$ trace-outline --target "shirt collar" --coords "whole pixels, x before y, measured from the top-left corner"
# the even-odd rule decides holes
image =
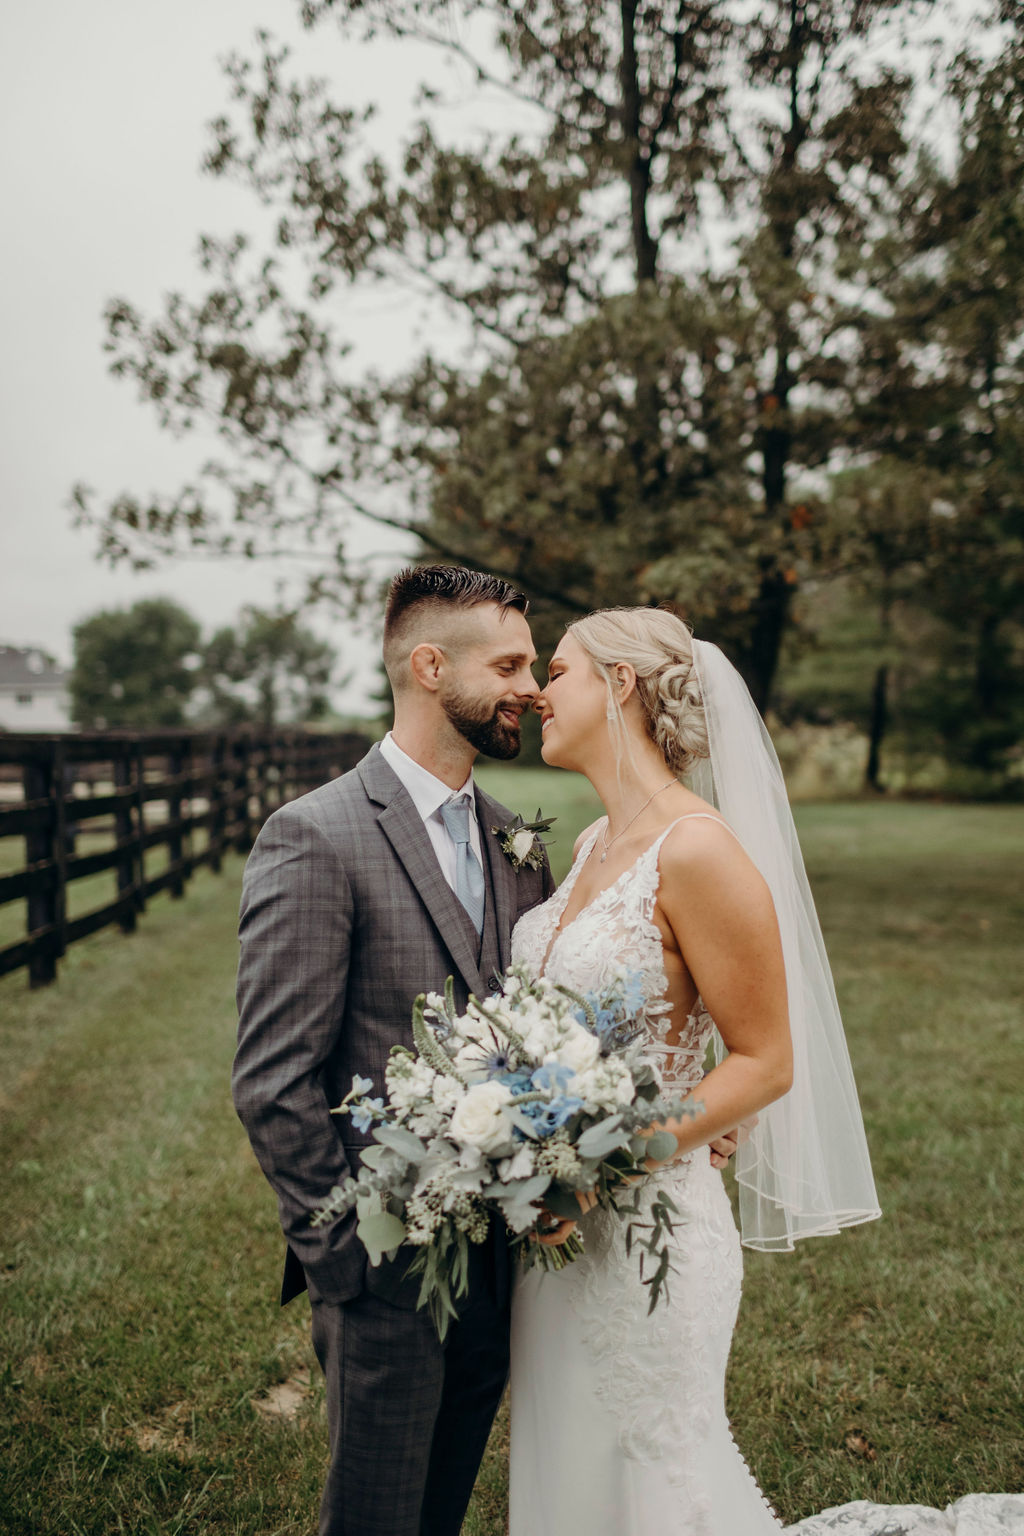
[[[422,820],[426,821],[437,813],[441,805],[447,801],[462,796],[468,798],[471,814],[475,815],[475,787],[472,770],[461,788],[455,791],[412,758],[400,748],[389,731],[379,745],[380,752],[408,792]]]

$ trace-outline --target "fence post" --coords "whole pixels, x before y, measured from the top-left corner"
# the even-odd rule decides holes
[[[222,856],[225,825],[224,800],[224,769],[225,739],[223,733],[217,733],[211,740],[208,838],[209,842],[209,866],[213,872],[220,872],[222,867]]]
[[[179,785],[172,785],[166,802],[168,822],[172,823],[180,821],[182,813],[183,796]],[[166,761],[166,771],[169,777],[176,780],[183,772],[184,755],[180,743],[169,749]],[[181,864],[183,857],[183,841],[180,829],[168,834],[168,860],[170,865]],[[184,871],[180,870],[169,886],[172,897],[181,898],[184,894]]]
[[[233,842],[237,852],[247,854],[251,848],[253,840],[251,833],[249,798],[249,775],[250,737],[245,736],[238,739],[234,745],[234,755],[238,763],[233,778],[236,791],[241,793],[236,802],[236,820]]]
[[[114,815],[115,837],[118,844],[126,844],[116,865],[117,889],[119,897],[134,887],[134,862],[132,801],[126,798],[118,803]],[[126,744],[126,751],[116,755],[114,761],[114,785],[119,790],[131,788],[131,758]],[[136,929],[138,900],[133,900],[131,904],[118,914],[118,922],[122,932],[129,933]]]
[[[147,903],[145,861],[145,835],[146,831],[145,810],[145,750],[141,741],[135,741],[133,755],[135,774],[136,806],[136,815],[134,831],[136,875],[136,907],[139,912],[144,911]]]
[[[70,780],[64,740],[58,740],[55,745],[52,775],[52,788],[54,812],[53,835],[53,855],[55,863],[55,878],[54,901],[57,930],[54,951],[56,957],[62,958],[66,952],[67,894],[67,859],[74,851],[74,831],[69,845],[66,799],[73,792],[74,774],[72,768]]]
[[[54,858],[54,827],[56,819],[54,801],[54,745],[40,746],[38,758],[25,763],[23,771],[24,800],[49,800],[51,809],[48,825],[25,833],[26,862],[28,866]],[[28,934],[58,923],[59,901],[57,888],[62,866],[55,864],[51,871],[51,877],[32,886],[27,896],[26,925]],[[58,937],[55,932],[51,941],[33,953],[29,960],[29,978],[32,989],[55,981]]]

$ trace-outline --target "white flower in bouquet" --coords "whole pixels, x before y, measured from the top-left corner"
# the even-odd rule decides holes
[[[502,1111],[512,1103],[513,1096],[508,1087],[496,1081],[487,1081],[470,1086],[453,1111],[449,1124],[449,1135],[458,1144],[478,1147],[482,1152],[491,1154],[512,1146],[512,1126]]]
[[[531,1143],[525,1142],[513,1156],[503,1159],[498,1166],[498,1175],[501,1182],[506,1183],[514,1180],[531,1178],[535,1171],[533,1149]]]
[[[450,1115],[460,1100],[467,1091],[463,1084],[453,1077],[437,1074],[434,1079],[431,1091],[432,1103],[445,1115]]]
[[[599,993],[580,995],[515,970],[500,979],[495,992],[457,1014],[452,979],[442,994],[418,997],[413,1012],[414,1047],[395,1046],[385,1072],[389,1102],[370,1097],[373,1083],[359,1076],[335,1113],[350,1114],[355,1129],[372,1132],[373,1142],[362,1150],[358,1173],[336,1188],[312,1218],[318,1226],[356,1208],[358,1234],[374,1266],[406,1244],[416,1251],[408,1272],[421,1278],[420,1304],[428,1304],[442,1338],[468,1282],[468,1244],[483,1242],[495,1217],[505,1223],[524,1262],[562,1266],[583,1250],[578,1234],[557,1250],[529,1240],[542,1206],[557,1216],[576,1217],[580,1192],[592,1192],[603,1207],[627,1219],[643,1265],[654,1266],[649,1279],[652,1308],[664,1287],[670,1261],[666,1240],[675,1210],[665,1190],[640,1207],[637,1180],[647,1158],[656,1163],[671,1155],[677,1143],[671,1131],[654,1129],[658,1122],[695,1112],[691,1106],[661,1098],[655,1062],[645,1052],[645,999],[641,977],[628,971]]]
[[[454,1033],[460,1040],[480,1043],[490,1039],[493,1032],[492,1022],[480,1008],[475,999],[471,999],[466,1012],[455,1020]]]
[[[531,999],[516,1010],[516,1028],[522,1039],[527,1056],[537,1063],[543,1062],[552,1051],[556,1051],[563,1031],[557,1016],[553,1016],[551,1008],[539,1000]]]
[[[600,1054],[600,1042],[594,1034],[583,1026],[571,1021],[567,1021],[562,1036],[557,1045],[548,1054],[549,1058],[569,1067],[576,1074],[584,1073],[598,1061]]]
[[[431,1101],[417,1106],[404,1122],[415,1135],[427,1139],[441,1132],[445,1124],[446,1114]]]
[[[613,1057],[598,1060],[591,1068],[577,1074],[572,1086],[575,1092],[590,1106],[613,1113],[619,1105],[634,1103],[636,1091],[632,1075],[626,1065]]]
[[[385,1073],[385,1077],[390,1103],[398,1118],[403,1120],[421,1101],[431,1099],[435,1080],[438,1075],[421,1059],[402,1054],[393,1056],[389,1059]]]

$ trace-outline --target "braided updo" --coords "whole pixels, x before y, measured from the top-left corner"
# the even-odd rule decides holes
[[[602,609],[570,624],[567,630],[588,655],[609,689],[610,715],[624,732],[614,667],[625,663],[633,667],[637,676],[636,691],[648,735],[661,752],[669,769],[677,775],[690,773],[698,760],[709,757],[708,732],[689,630],[679,618],[665,610],[642,607]]]

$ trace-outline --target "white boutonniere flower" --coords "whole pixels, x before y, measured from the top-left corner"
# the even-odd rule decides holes
[[[535,820],[527,823],[518,814],[504,826],[492,827],[492,832],[498,837],[502,851],[510,861],[517,873],[525,867],[539,870],[543,867],[545,843],[540,835],[549,830],[555,818],[543,818],[539,807]]]

